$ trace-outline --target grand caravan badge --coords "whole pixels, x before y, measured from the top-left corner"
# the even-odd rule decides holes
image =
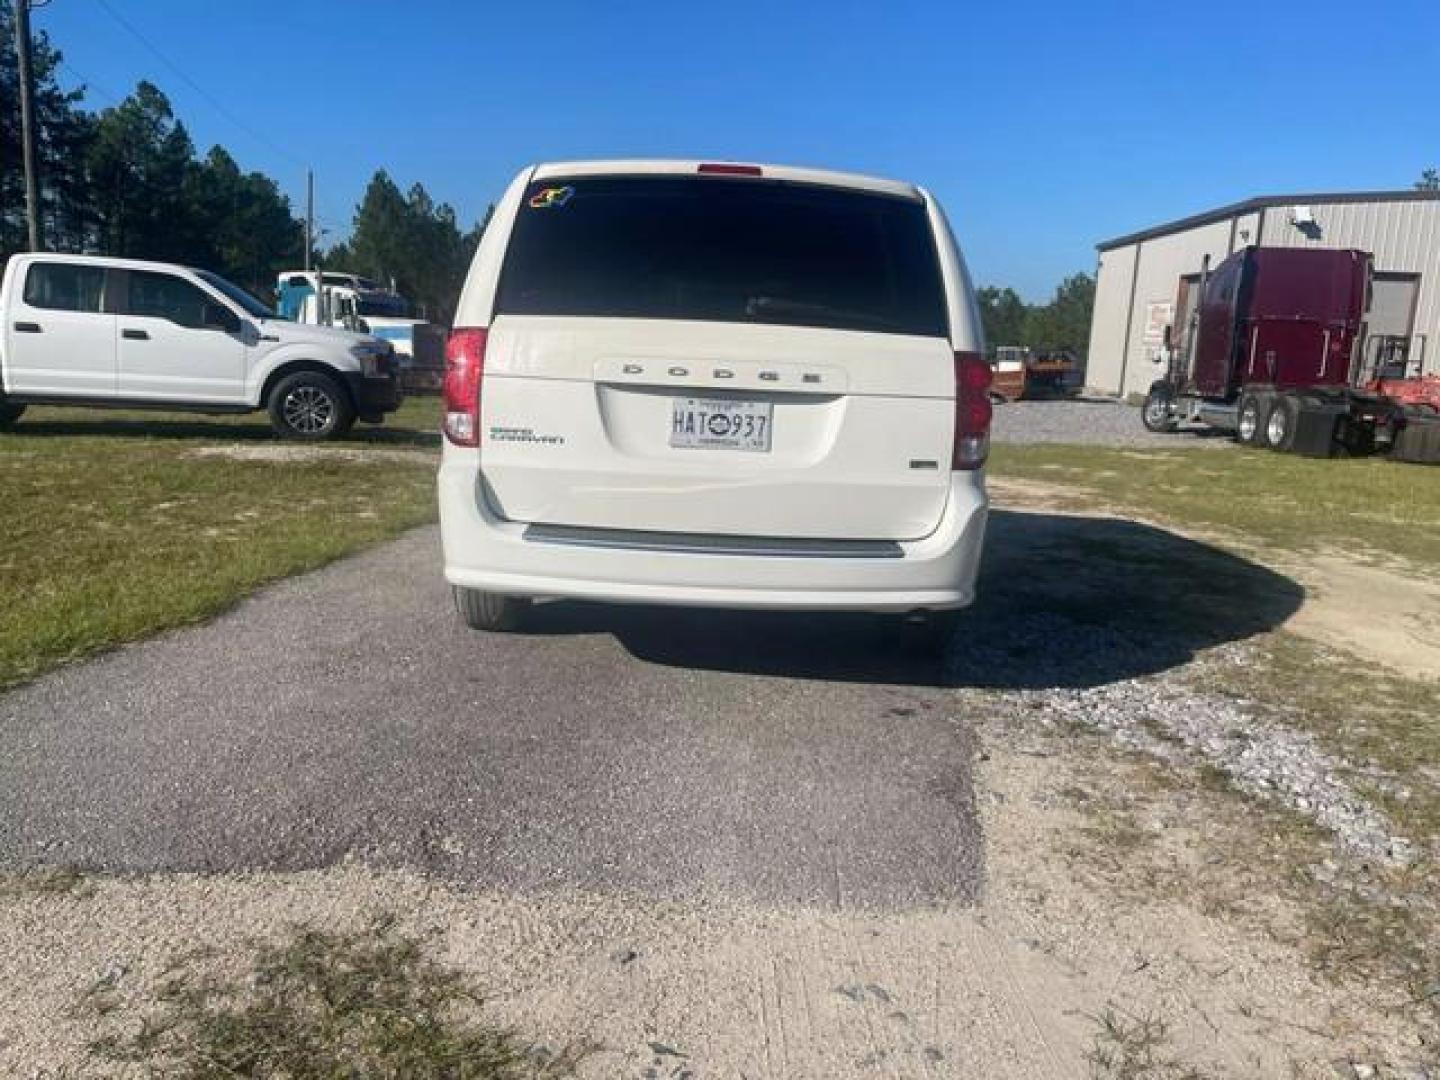
[[[574,193],[573,187],[567,186],[549,187],[540,190],[530,197],[527,204],[531,208],[542,209],[563,206],[570,200]]]

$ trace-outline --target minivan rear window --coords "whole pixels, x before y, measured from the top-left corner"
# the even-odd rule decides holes
[[[938,257],[925,208],[921,201],[860,191],[764,179],[667,175],[663,176],[598,176],[542,180],[531,185],[519,210],[499,282],[496,314],[649,318],[783,324],[941,337],[949,333]]]

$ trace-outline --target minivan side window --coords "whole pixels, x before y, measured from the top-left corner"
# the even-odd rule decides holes
[[[206,306],[215,303],[207,294],[191,283],[173,275],[146,271],[131,271],[129,277],[129,295],[126,313],[131,315],[166,319],[186,328],[203,329]]]
[[[23,297],[26,305],[36,308],[77,312],[100,313],[106,271],[103,267],[70,263],[35,262],[27,270]]]

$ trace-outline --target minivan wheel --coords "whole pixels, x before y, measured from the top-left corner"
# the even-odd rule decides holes
[[[0,401],[0,429],[4,429],[14,424],[26,412],[26,406],[22,404],[13,404]]]
[[[340,438],[349,432],[355,421],[355,411],[346,392],[337,381],[319,372],[302,371],[283,378],[273,387],[268,404],[268,410],[273,429],[282,437],[308,441],[320,441]]]
[[[901,617],[899,628],[901,649],[907,654],[925,659],[942,660],[947,656],[959,624],[960,612],[956,610],[918,611]]]
[[[520,629],[526,613],[531,605],[528,598],[511,596],[454,586],[453,593],[457,610],[471,629],[490,632],[512,632]]]

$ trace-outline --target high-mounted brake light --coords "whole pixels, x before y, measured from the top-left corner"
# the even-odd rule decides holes
[[[456,328],[448,335],[445,352],[445,367],[442,384],[443,418],[442,428],[446,437],[452,444],[463,447],[479,446],[479,410],[487,330],[483,328]]]
[[[721,163],[703,163],[698,166],[697,172],[703,174],[747,176],[763,176],[763,172],[760,166],[743,164]]]
[[[989,394],[993,373],[990,365],[981,354],[970,352],[955,352],[954,359],[956,386],[955,423],[952,464],[953,470],[974,470],[982,467],[988,456],[990,428],[993,412]]]

